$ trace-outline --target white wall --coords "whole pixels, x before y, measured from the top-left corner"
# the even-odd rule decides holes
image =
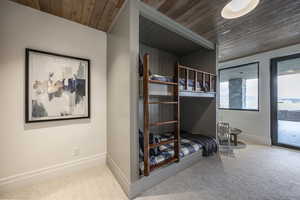
[[[230,61],[219,64],[219,69],[228,67],[233,66],[250,63],[258,61],[260,66],[259,67],[259,77],[260,75],[259,84],[259,112],[251,111],[238,111],[222,110],[218,110],[218,120],[227,121],[233,126],[242,129],[244,133],[241,136],[242,138],[251,142],[270,145],[271,144],[270,121],[270,59],[275,57],[279,57],[293,54],[300,53],[300,44],[292,46],[267,52],[258,54],[251,56]]]
[[[0,91],[1,91],[0,102],[0,180],[4,180],[5,178],[39,169],[80,159],[100,156],[106,152],[106,34],[102,32],[66,20],[62,18],[56,17],[9,1],[1,0],[0,5]],[[30,48],[91,59],[91,118],[87,120],[76,120],[30,124],[24,124],[25,94],[25,48]],[[79,156],[73,156],[73,152],[74,148],[80,148],[80,152]]]

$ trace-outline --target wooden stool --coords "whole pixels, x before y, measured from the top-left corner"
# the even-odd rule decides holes
[[[235,128],[230,128],[230,138],[231,140],[234,144],[236,147],[238,145],[238,141],[237,136],[242,133],[242,130]]]

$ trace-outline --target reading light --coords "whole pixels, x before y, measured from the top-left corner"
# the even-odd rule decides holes
[[[248,13],[255,9],[259,3],[260,0],[231,0],[223,9],[221,14],[223,18],[227,19],[231,19],[240,17],[247,14]]]

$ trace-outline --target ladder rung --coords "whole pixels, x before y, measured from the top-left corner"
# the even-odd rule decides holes
[[[177,83],[173,82],[168,82],[156,80],[149,80],[150,83],[159,84],[172,85],[177,85]]]
[[[154,144],[150,144],[149,148],[153,148],[163,145],[167,144],[174,143],[178,140],[175,139],[168,139],[170,140],[162,141],[159,143]]]
[[[168,102],[164,101],[166,102],[149,102],[149,104],[178,104],[178,102],[176,101],[172,102]]]
[[[178,159],[176,157],[172,157],[172,158],[166,160],[156,165],[154,165],[150,166],[150,171],[152,171],[163,166],[167,164],[170,164],[177,161]]]
[[[177,120],[173,120],[171,121],[159,122],[151,123],[150,126],[159,126],[163,125],[172,124],[178,123],[178,121]]]

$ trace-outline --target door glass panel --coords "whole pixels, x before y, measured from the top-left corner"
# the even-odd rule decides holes
[[[279,144],[292,145],[290,146],[300,147],[300,58],[288,60],[277,62],[277,116],[278,122],[277,139]]]

